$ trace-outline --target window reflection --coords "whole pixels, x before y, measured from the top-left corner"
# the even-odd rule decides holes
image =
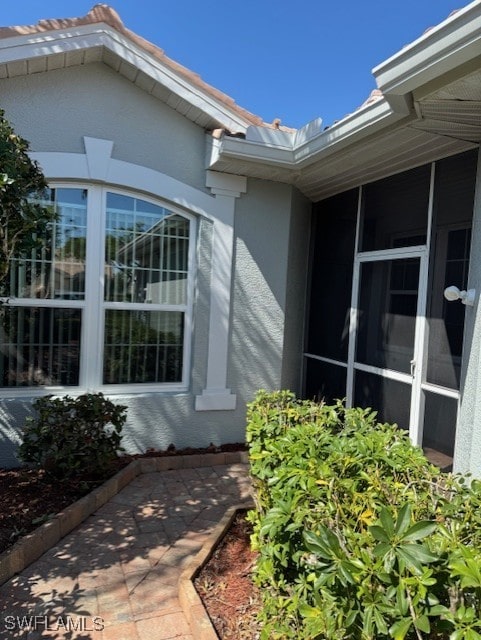
[[[153,303],[158,304],[185,304],[187,296],[189,226],[188,220],[162,207],[137,199],[109,193],[107,197],[107,217],[105,247],[105,301]]]
[[[87,191],[83,189],[61,189],[50,189],[48,200],[40,202],[44,206],[52,207],[57,215],[57,221],[48,228],[46,240],[41,249],[34,248],[29,255],[17,256],[12,262],[7,295],[17,298],[32,298],[76,300],[84,299],[85,287],[86,241],[87,215]]]

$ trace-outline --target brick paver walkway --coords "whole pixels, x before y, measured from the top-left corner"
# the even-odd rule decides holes
[[[32,640],[47,638],[90,640],[194,640],[178,600],[178,580],[181,572],[201,547],[228,507],[247,500],[251,493],[246,464],[226,465],[150,473],[139,476],[32,565],[0,587],[0,639],[26,638]]]

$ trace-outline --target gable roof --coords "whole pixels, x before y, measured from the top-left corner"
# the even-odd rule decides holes
[[[449,17],[373,70],[378,87],[358,110],[324,129],[320,118],[297,130],[281,127],[276,121],[270,124],[240,107],[229,97],[203,81],[199,76],[167,57],[163,51],[126,28],[117,13],[106,4],[96,4],[85,17],[57,20],[43,20],[32,26],[0,28],[0,77],[12,77],[101,61],[144,90],[212,133],[208,168],[215,171],[280,181],[296,185],[305,195],[315,201],[384,176],[479,146],[481,136],[481,0],[476,0]]]
[[[96,4],[85,17],[41,20],[36,25],[9,27],[0,27],[0,78],[11,77],[101,61],[149,93],[162,100],[191,120],[207,129],[223,128],[232,133],[243,133],[249,125],[272,127],[260,118],[237,105],[233,99],[202,80],[200,76],[166,56],[164,51],[126,28],[115,10],[106,4]]]

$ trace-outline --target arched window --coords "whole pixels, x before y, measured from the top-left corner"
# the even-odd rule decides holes
[[[177,389],[187,389],[193,287],[195,219],[189,214],[145,197],[93,185],[87,187],[63,184],[51,187],[46,204],[56,209],[58,221],[50,227],[44,250],[17,257],[11,264],[8,297],[1,310],[0,385],[5,388],[45,387],[49,389],[76,387],[90,389],[113,388],[133,391],[138,385]]]

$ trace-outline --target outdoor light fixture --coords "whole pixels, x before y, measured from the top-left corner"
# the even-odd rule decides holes
[[[468,306],[473,306],[475,299],[475,289],[464,290],[460,291],[459,287],[453,286],[448,286],[444,291],[444,297],[449,301],[455,301],[461,299],[462,303]]]

